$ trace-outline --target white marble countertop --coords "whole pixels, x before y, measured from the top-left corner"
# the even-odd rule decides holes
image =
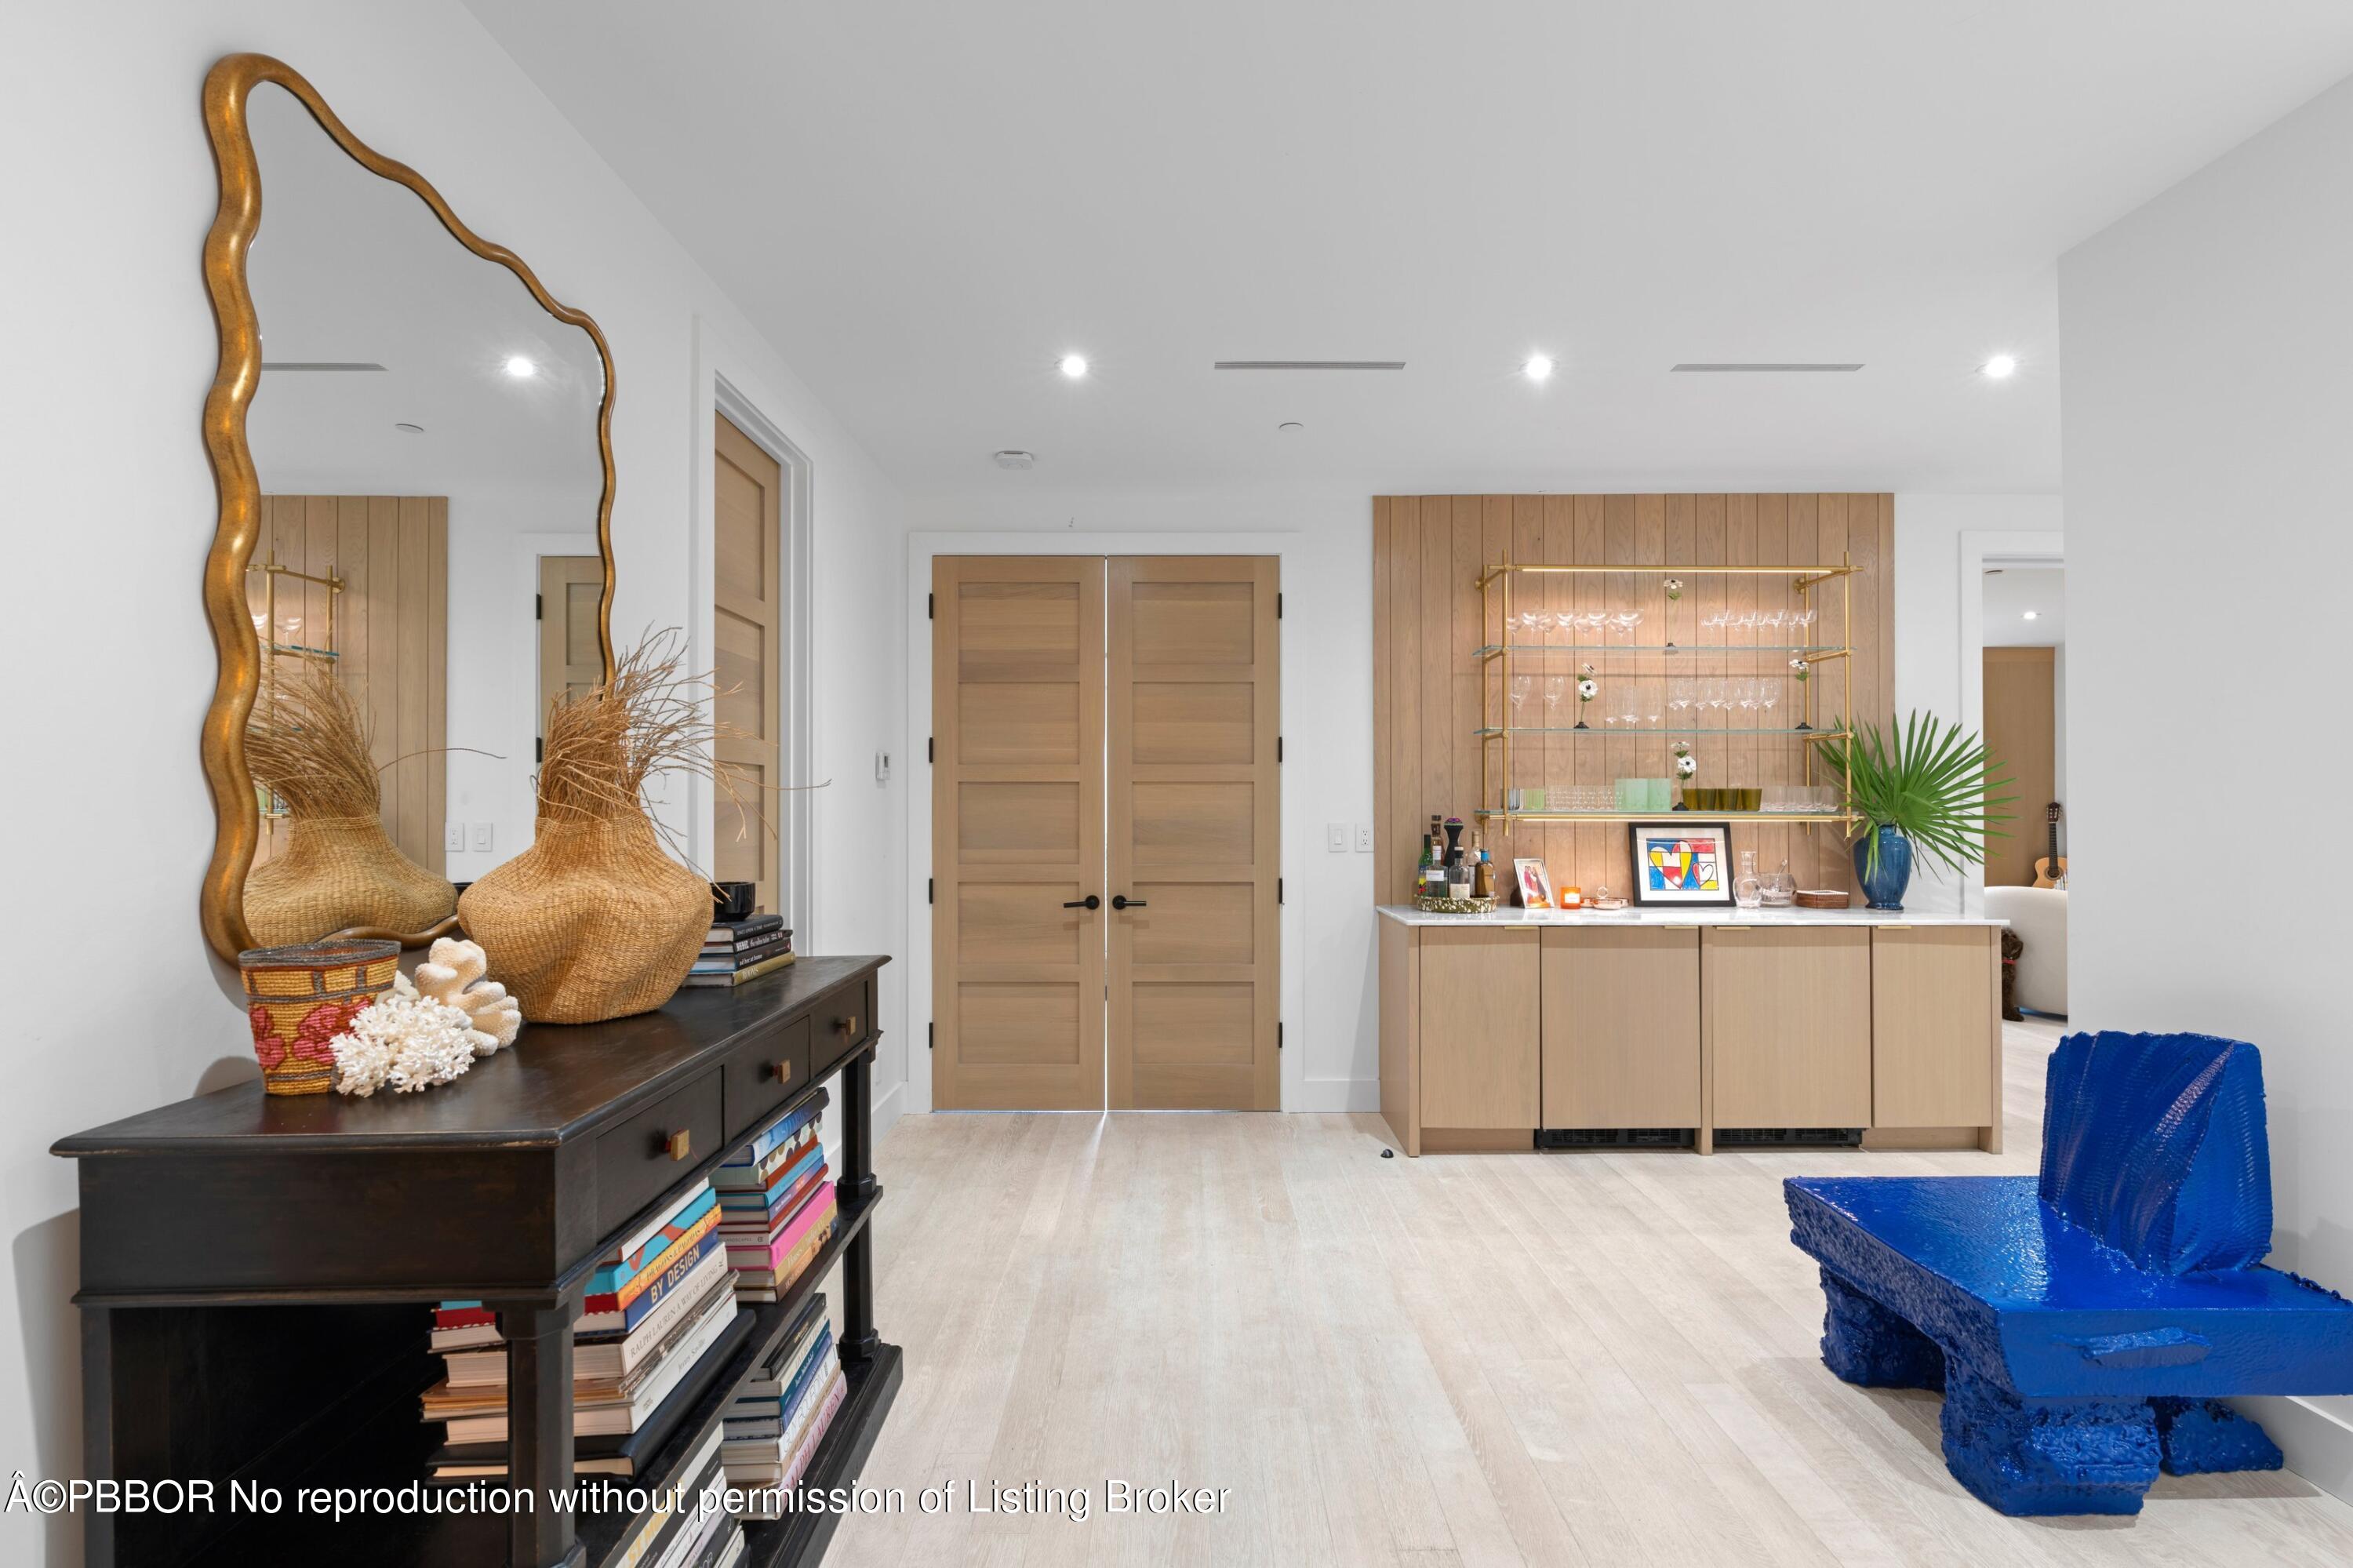
[[[1378,915],[1410,927],[1503,927],[1639,925],[1677,927],[1998,927],[2009,924],[2002,919],[1940,913],[1872,910],[1858,904],[1843,910],[1819,910],[1796,907],[1748,910],[1733,907],[1629,907],[1620,910],[1535,910],[1501,906],[1490,914],[1427,914],[1411,906],[1377,905]]]

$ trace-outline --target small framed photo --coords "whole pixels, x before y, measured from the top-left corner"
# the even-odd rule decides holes
[[[1525,858],[1514,860],[1521,906],[1530,908],[1549,908],[1555,906],[1545,862],[1541,859]]]
[[[1629,824],[1634,881],[1633,900],[1636,906],[1734,906],[1729,822],[1671,819]]]

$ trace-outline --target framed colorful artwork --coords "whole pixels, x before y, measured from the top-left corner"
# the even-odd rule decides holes
[[[1630,823],[1630,840],[1634,877],[1633,896],[1636,906],[1734,906],[1729,822],[1668,819]]]
[[[1554,901],[1545,862],[1537,857],[1514,860],[1521,906],[1531,908],[1551,908]]]

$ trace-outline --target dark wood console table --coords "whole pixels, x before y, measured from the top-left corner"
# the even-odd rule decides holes
[[[62,1139],[52,1151],[79,1161],[86,1476],[215,1481],[213,1512],[89,1514],[85,1535],[90,1568],[269,1563],[596,1568],[618,1556],[640,1519],[545,1506],[550,1491],[572,1487],[572,1336],[586,1280],[610,1245],[675,1203],[773,1116],[839,1075],[844,1147],[833,1153],[841,1222],[827,1250],[784,1301],[763,1306],[752,1337],[691,1372],[700,1400],[633,1486],[686,1485],[675,1471],[722,1415],[767,1327],[793,1310],[842,1261],[840,1353],[849,1389],[802,1484],[832,1488],[854,1478],[871,1450],[902,1377],[901,1353],[874,1330],[870,1219],[882,1194],[871,1171],[875,977],[887,958],[809,958],[737,990],[686,990],[657,1012],[591,1026],[526,1026],[515,1047],[480,1063],[460,1081],[414,1096],[269,1097],[249,1083]],[[433,1438],[416,1401],[434,1374],[427,1304],[454,1298],[493,1305],[510,1347],[510,1480],[543,1499],[528,1513],[381,1513],[336,1522],[294,1509],[298,1487],[399,1487],[422,1477]],[[837,1522],[829,1512],[745,1525],[748,1565],[815,1563]],[[280,1513],[228,1512],[231,1480],[285,1493]]]

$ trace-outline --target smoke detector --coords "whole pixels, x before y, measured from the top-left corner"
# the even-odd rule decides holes
[[[1001,469],[1015,471],[1026,471],[1034,467],[1036,460],[1033,453],[1024,450],[1008,449],[997,451],[993,455],[993,461]]]

